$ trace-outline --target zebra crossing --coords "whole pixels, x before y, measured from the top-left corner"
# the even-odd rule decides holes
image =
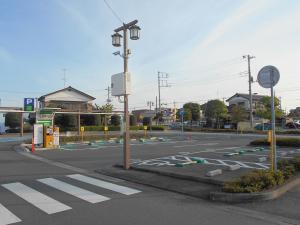
[[[63,212],[73,208],[41,192],[35,188],[26,185],[20,182],[14,182],[12,183],[2,184],[1,186],[8,191],[47,214],[51,215],[52,214]],[[91,191],[82,188],[58,179],[52,178],[42,178],[35,181],[54,189],[65,193],[71,195],[88,203],[95,204],[108,201],[112,198],[107,197]],[[135,194],[142,192],[139,190],[112,183],[84,175],[80,174],[72,174],[70,175],[66,175],[66,177],[80,182],[100,188],[106,189],[121,194],[129,196]],[[17,223],[23,220],[9,210],[9,207],[5,207],[0,201],[0,225],[5,225]]]

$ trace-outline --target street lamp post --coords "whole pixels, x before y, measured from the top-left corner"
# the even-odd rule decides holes
[[[125,91],[124,98],[124,112],[123,123],[125,127],[124,130],[123,137],[124,141],[123,145],[124,155],[123,159],[124,165],[124,169],[127,170],[130,168],[130,148],[129,125],[129,121],[128,100],[128,96],[126,84],[127,79],[128,67],[128,55],[130,54],[130,50],[128,48],[128,39],[127,32],[129,29],[130,33],[130,39],[134,40],[138,40],[140,35],[139,34],[140,29],[136,24],[139,22],[135,20],[126,24],[124,22],[122,26],[114,30],[115,32],[116,33],[112,35],[112,45],[116,47],[120,47],[121,45],[121,40],[122,36],[117,32],[123,31],[123,51],[124,51],[122,56],[124,61],[124,82],[125,88],[124,86]]]

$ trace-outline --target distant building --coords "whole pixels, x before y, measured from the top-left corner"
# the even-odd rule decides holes
[[[295,109],[291,109],[290,111],[290,115],[293,117],[297,117],[300,118],[300,107],[296,107]]]
[[[69,111],[92,112],[93,108],[92,104],[95,99],[95,98],[89,95],[70,86],[69,87],[50,93],[42,96],[38,99],[40,103],[40,108],[58,108],[62,109],[59,111]]]
[[[250,111],[250,101],[249,94],[236,93],[236,94],[226,100],[229,104],[228,109],[230,113],[232,109],[232,108],[237,105],[240,106],[245,107],[243,108],[247,111]],[[253,110],[254,112],[257,110],[265,108],[261,101],[264,96],[265,98],[265,95],[261,95],[253,94],[252,97],[252,102]]]
[[[133,109],[132,114],[136,116],[138,124],[139,123],[141,123],[142,122],[144,117],[149,117],[153,118],[156,115],[155,110],[143,109],[139,109],[141,110],[134,110]]]

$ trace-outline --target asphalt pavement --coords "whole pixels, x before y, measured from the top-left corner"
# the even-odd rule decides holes
[[[300,224],[299,209],[300,190],[298,189],[273,202],[239,205],[234,206],[211,202],[130,182],[99,174],[93,171],[100,168],[106,168],[122,161],[122,145],[115,143],[99,146],[79,145],[70,149],[58,150],[38,151],[34,154],[22,152],[18,147],[19,143],[13,142],[0,143],[0,224],[24,224],[28,225],[43,224],[55,225],[60,223],[65,225],[72,224],[84,225],[95,224],[118,224],[122,225],[159,224],[252,224]],[[144,160],[206,149],[213,149],[246,146],[253,137],[245,137],[223,136],[211,134],[203,135],[181,136],[176,134],[166,136],[167,141],[148,143],[132,142],[132,158]]]

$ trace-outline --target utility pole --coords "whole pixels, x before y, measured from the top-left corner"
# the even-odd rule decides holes
[[[106,102],[109,103],[111,102],[110,96],[111,90],[110,91],[110,86],[109,86],[104,90],[107,90],[107,98]]]
[[[152,101],[147,101],[147,106],[149,106],[151,112],[152,106],[154,106],[154,102]]]
[[[156,101],[155,110],[157,115],[157,111],[158,107],[157,108],[158,104],[158,100],[156,95]]]
[[[158,98],[159,106],[158,104],[159,112],[160,114],[161,112],[161,92],[160,92],[162,87],[170,87],[170,85],[169,85],[167,80],[169,76],[168,73],[162,72],[158,72]]]
[[[66,86],[66,80],[67,82],[66,75],[66,69],[65,68],[61,69],[63,70],[64,76],[62,80],[64,81],[64,89]]]
[[[174,115],[173,114],[174,121],[172,122],[176,122],[176,118],[177,120],[176,115],[177,110],[176,107],[176,103],[174,100],[173,103],[174,111],[173,109]]]
[[[128,49],[128,30],[130,30],[130,39],[134,40],[138,40],[139,38],[139,32],[140,28],[136,25],[139,21],[135,20],[128,23],[127,24],[123,23],[123,25],[114,30],[115,34],[112,35],[112,45],[116,47],[117,47],[121,46],[120,39],[122,36],[117,32],[123,32],[123,53],[122,57],[124,62],[124,91],[125,89],[124,98],[124,115],[123,122],[125,126],[124,132],[123,135],[124,142],[123,146],[124,154],[123,160],[124,164],[124,169],[127,170],[130,168],[131,153],[130,150],[130,138],[129,129],[130,123],[128,105],[128,98],[129,94],[126,85],[127,87],[128,73],[128,60],[130,52],[130,49]]]
[[[255,58],[255,56],[245,55],[243,57],[244,59],[247,58],[248,66],[248,75],[249,91],[249,96],[250,112],[250,127],[253,128],[253,108],[252,93],[252,89],[253,77],[251,75],[251,67],[250,62],[251,64],[251,59]]]

